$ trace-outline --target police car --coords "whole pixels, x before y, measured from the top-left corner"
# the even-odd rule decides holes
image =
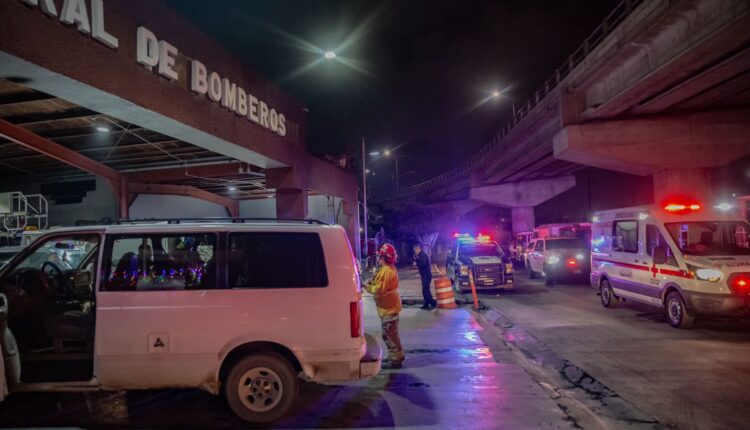
[[[698,202],[688,201],[671,203],[661,206],[634,207],[596,212],[593,221],[590,285],[598,289],[603,306],[609,308],[616,306],[622,300],[630,300],[664,308],[669,322],[673,327],[690,328],[696,316],[703,315],[735,316],[748,313],[750,302],[750,225],[729,203],[706,209]]]
[[[488,236],[480,234],[476,238],[466,234],[454,234],[456,241],[447,258],[446,265],[447,275],[451,280],[456,291],[465,292],[471,290],[471,281],[473,280],[477,289],[513,288],[513,265],[506,257],[499,245]]]

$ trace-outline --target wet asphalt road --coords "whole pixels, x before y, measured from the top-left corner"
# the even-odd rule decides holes
[[[550,287],[545,286],[543,280],[529,280],[525,273],[518,271],[515,291],[483,295],[482,303],[496,310],[527,336],[509,335],[508,340],[519,343],[540,341],[561,357],[577,366],[664,425],[684,429],[750,429],[750,320],[723,320],[698,321],[693,330],[678,330],[669,326],[661,310],[629,302],[615,309],[603,308],[594,289],[584,284],[560,284]]]

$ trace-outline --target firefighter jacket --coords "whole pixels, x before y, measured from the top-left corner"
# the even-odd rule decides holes
[[[377,273],[369,283],[365,285],[365,289],[374,295],[376,305],[379,317],[398,315],[402,309],[401,300],[398,290],[398,283],[399,285],[398,274],[395,265],[387,264],[383,264],[379,269]]]

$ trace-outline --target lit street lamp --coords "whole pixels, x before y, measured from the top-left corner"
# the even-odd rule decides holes
[[[324,54],[325,59],[329,59],[328,60],[336,58],[336,53],[333,51],[326,51]]]

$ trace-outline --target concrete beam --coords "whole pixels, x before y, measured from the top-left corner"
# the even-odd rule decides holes
[[[132,194],[153,194],[176,195],[189,196],[224,206],[231,217],[239,217],[239,201],[228,198],[194,187],[190,186],[166,184],[150,184],[134,182],[130,182],[127,186],[128,192]]]
[[[494,185],[479,187],[475,187],[470,190],[470,199],[497,206],[506,207],[522,207],[535,206],[557,195],[574,187],[576,183],[575,176],[565,176],[560,178],[527,181]]]
[[[119,183],[121,179],[121,174],[117,171],[103,164],[82,155],[77,152],[4,120],[0,119],[0,135],[7,139],[36,152],[59,161],[86,172],[104,178],[113,184]]]
[[[157,169],[123,173],[126,176],[132,180],[145,183],[152,183],[176,181],[189,179],[193,176],[209,178],[232,176],[238,175],[238,169],[240,165],[238,162],[206,165]]]
[[[639,175],[651,174],[663,170],[718,167],[750,153],[750,109],[734,110],[595,122],[566,126],[553,138],[554,157],[585,165]]]

